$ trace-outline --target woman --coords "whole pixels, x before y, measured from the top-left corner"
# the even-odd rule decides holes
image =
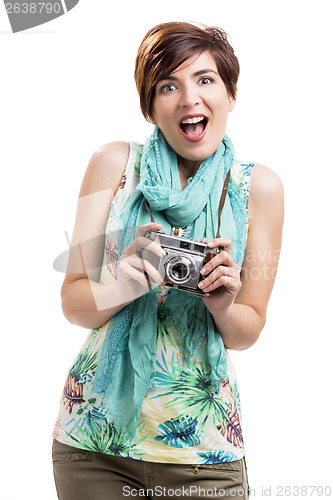
[[[279,178],[267,167],[235,160],[231,141],[225,133],[228,115],[235,105],[239,67],[238,62],[223,30],[184,23],[164,23],[147,32],[138,52],[135,73],[143,115],[156,127],[145,145],[118,143],[106,144],[93,155],[82,183],[68,269],[62,289],[63,312],[70,322],[92,330],[68,374],[54,431],[53,457],[56,486],[60,500],[121,498],[127,496],[201,497],[204,493],[212,497],[248,498],[238,386],[227,349],[245,350],[255,343],[264,325],[268,301],[273,287],[281,241],[283,218],[283,190]],[[167,255],[162,245],[144,236],[152,230],[207,243],[214,255],[202,268],[198,294],[165,286],[165,275],[152,262]]]

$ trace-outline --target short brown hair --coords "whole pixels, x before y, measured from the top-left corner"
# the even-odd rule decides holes
[[[237,83],[240,69],[238,60],[227,38],[227,34],[219,27],[208,27],[204,25],[197,25],[185,22],[169,22],[160,24],[149,30],[142,41],[137,54],[135,66],[135,80],[140,99],[140,104],[143,115],[148,121],[152,121],[153,107],[153,101],[156,84],[165,77],[170,74],[185,61],[198,53],[199,54],[206,50],[210,52],[214,59],[219,73],[225,85],[229,96],[235,99],[237,91]]]

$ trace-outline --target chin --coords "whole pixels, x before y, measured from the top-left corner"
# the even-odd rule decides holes
[[[192,161],[203,162],[217,150],[220,143],[215,147],[214,146],[208,147],[203,145],[199,146],[199,144],[195,149],[195,151],[188,151],[186,155],[183,157],[185,158]]]

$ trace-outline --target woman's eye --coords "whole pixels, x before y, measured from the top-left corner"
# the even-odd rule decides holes
[[[209,84],[213,82],[213,79],[209,77],[204,77],[200,79],[200,84],[205,85]]]
[[[166,84],[161,87],[160,92],[164,93],[168,93],[171,92],[176,89],[176,86],[173,84]]]

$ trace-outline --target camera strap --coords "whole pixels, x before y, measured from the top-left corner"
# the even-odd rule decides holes
[[[216,238],[220,238],[220,231],[221,215],[223,207],[225,202],[228,186],[231,173],[230,169],[229,169],[226,176],[223,187],[221,195],[218,213],[218,229],[217,233]],[[145,205],[148,212],[151,218],[151,222],[155,222],[155,220],[150,210],[149,205],[149,204],[146,198],[145,199]]]
[[[218,228],[216,238],[220,238],[220,231],[221,215],[223,207],[225,202],[228,186],[231,173],[231,172],[230,168],[227,173],[221,195],[219,207],[218,216]]]
[[[146,198],[145,199],[145,205],[148,212],[151,218],[151,222],[154,223],[155,223],[155,220],[150,210],[149,205],[149,204]]]

